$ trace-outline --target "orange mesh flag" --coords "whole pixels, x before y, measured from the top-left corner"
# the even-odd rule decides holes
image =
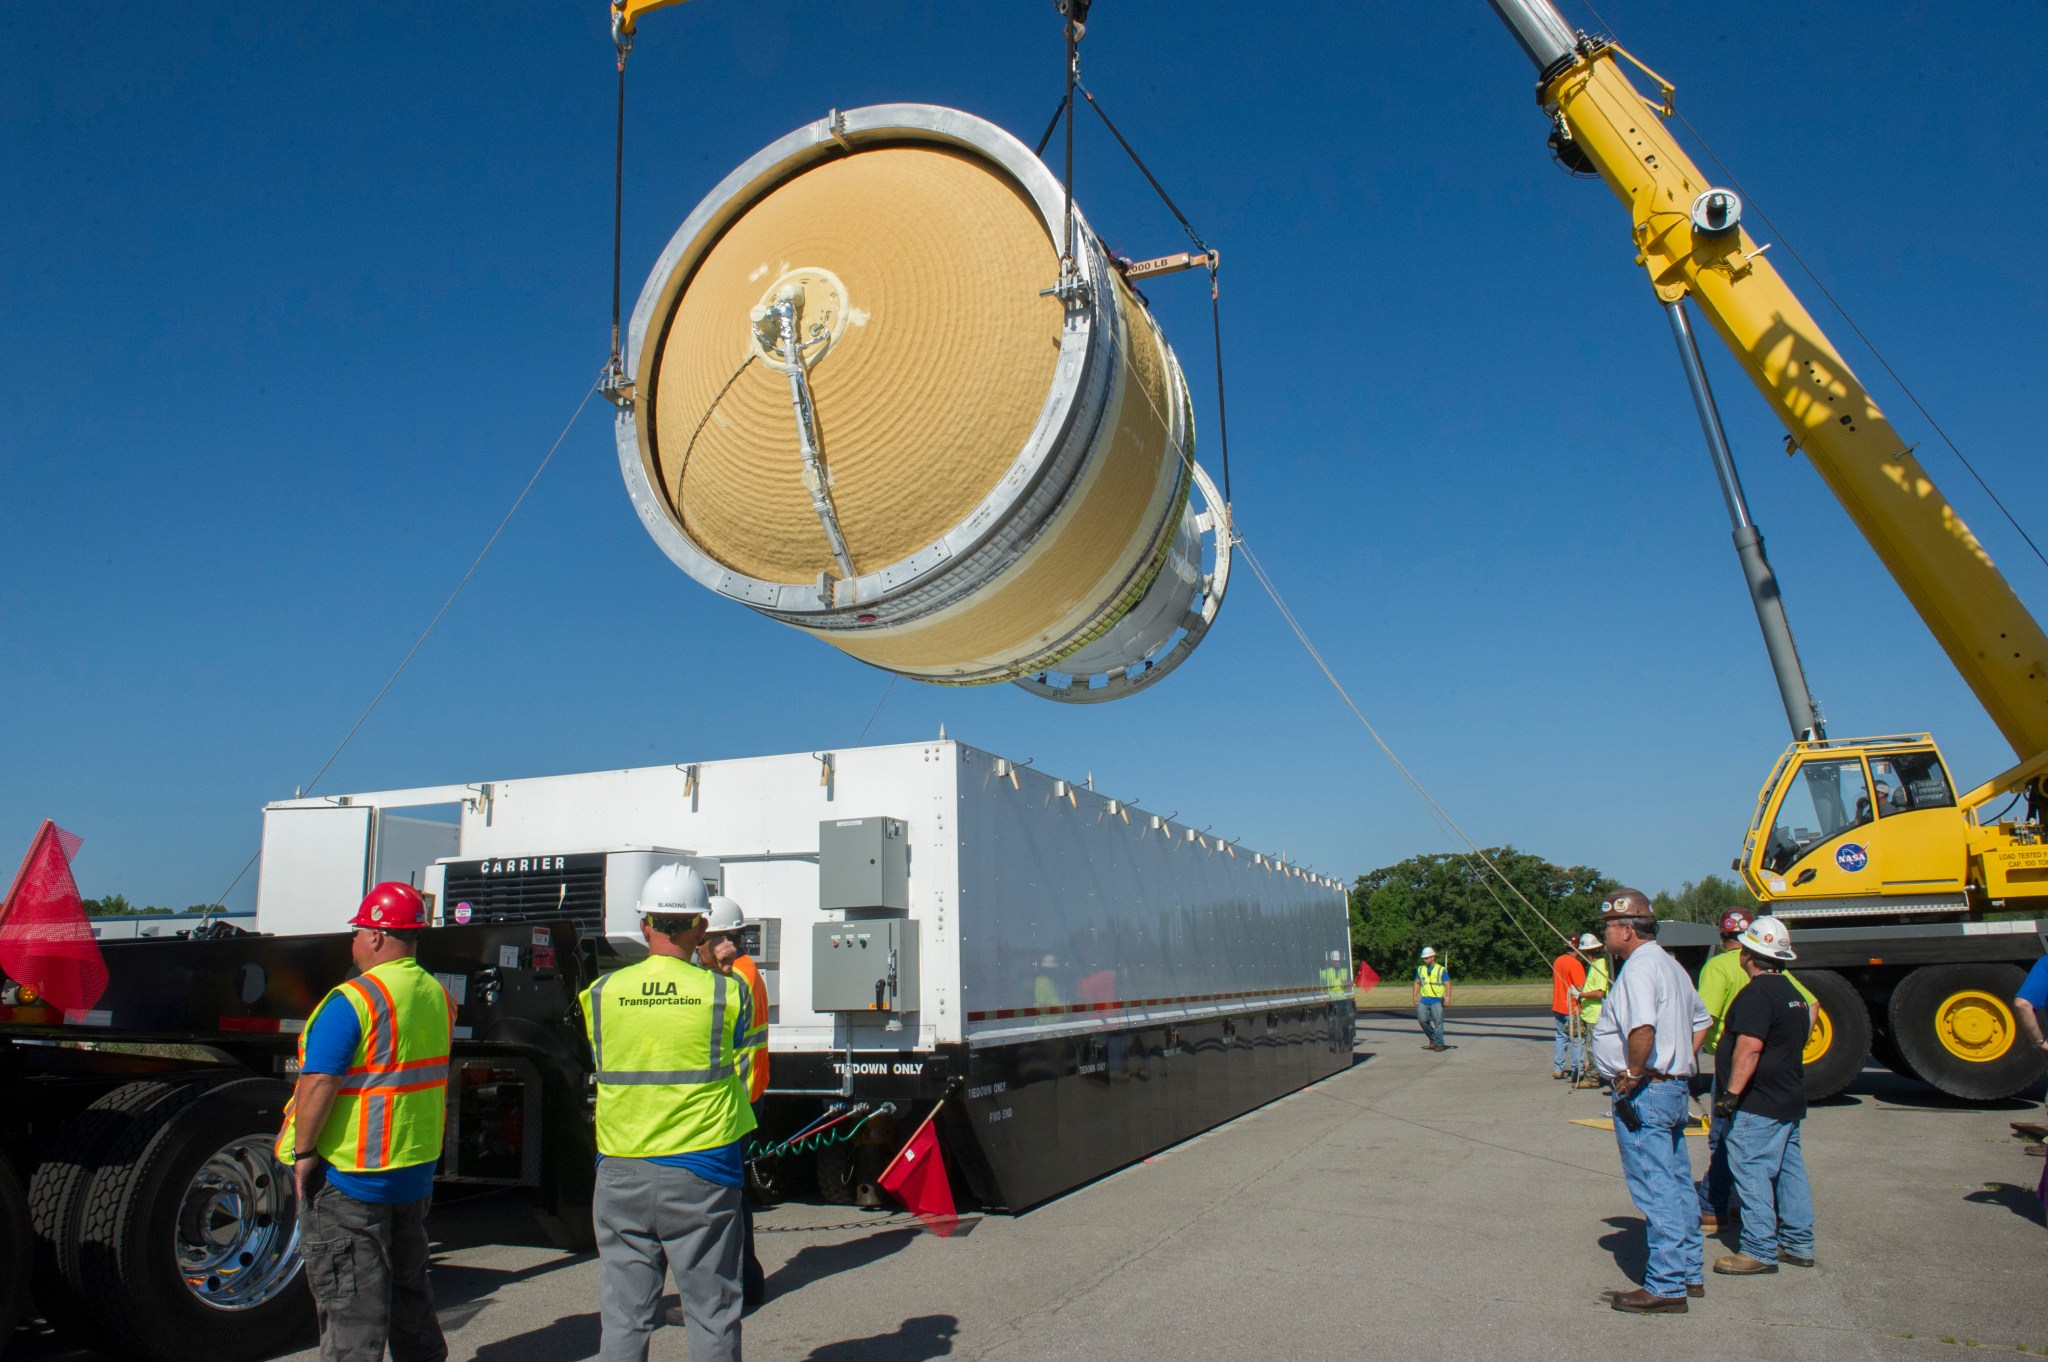
[[[107,987],[108,971],[79,896],[69,864],[83,840],[44,820],[4,902],[0,902],[0,972],[36,990],[51,1005],[74,1017],[91,1009]]]
[[[898,1200],[930,1229],[942,1237],[950,1236],[960,1226],[934,1125],[940,1102],[881,1174],[879,1185]]]
[[[1370,990],[1380,982],[1380,977],[1369,962],[1361,961],[1355,983],[1356,988],[1361,991]]]

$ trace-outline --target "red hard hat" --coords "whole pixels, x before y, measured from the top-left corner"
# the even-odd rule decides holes
[[[1752,917],[1747,911],[1739,910],[1732,910],[1723,916],[1720,923],[1720,932],[1725,935],[1738,935],[1751,925]]]
[[[418,890],[409,884],[394,882],[376,884],[363,899],[356,914],[350,921],[349,926],[385,929],[417,929],[426,926],[426,910],[424,898]]]

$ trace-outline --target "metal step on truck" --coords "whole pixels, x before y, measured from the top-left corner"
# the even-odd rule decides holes
[[[270,1153],[307,1017],[350,967],[345,921],[369,884],[415,882],[434,905],[419,955],[458,1001],[441,1182],[523,1190],[564,1246],[588,1245],[593,1158],[589,1056],[576,996],[599,973],[640,956],[637,892],[656,865],[686,862],[747,909],[749,943],[770,987],[771,1077],[757,1151],[818,1126],[792,1153],[753,1162],[755,1194],[878,1205],[878,1172],[933,1107],[951,1178],[969,1204],[1016,1213],[1350,1065],[1354,1036],[1346,898],[1338,882],[956,741],[944,741],[281,801],[265,807],[255,931],[209,923],[181,938],[104,941],[109,986],[92,1013],[67,1018],[0,983],[0,1342],[30,1308],[78,1344],[157,1362],[235,1362],[269,1355],[311,1335],[290,1182]]]

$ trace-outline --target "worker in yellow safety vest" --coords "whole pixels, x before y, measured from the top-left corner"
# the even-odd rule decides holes
[[[1444,1039],[1443,1013],[1450,991],[1447,968],[1438,958],[1435,947],[1425,945],[1422,950],[1412,985],[1412,998],[1417,1010],[1418,1021],[1426,1037],[1425,1049],[1443,1051],[1449,1048]]]
[[[651,1333],[661,1325],[664,1268],[677,1283],[692,1362],[738,1362],[741,1354],[744,1137],[756,1127],[740,1068],[740,1055],[754,1027],[751,990],[742,982],[696,963],[711,903],[704,882],[693,868],[674,862],[648,876],[638,905],[648,958],[600,977],[581,996],[595,1073],[598,1174],[593,1210],[600,1260],[601,1362],[645,1362]]]
[[[426,920],[424,898],[412,885],[393,882],[374,886],[352,920],[351,957],[360,974],[331,990],[315,1009],[299,1041],[300,1074],[275,1145],[276,1158],[291,1168],[299,1215],[299,1249],[317,1310],[323,1362],[378,1362],[386,1352],[410,1362],[440,1362],[448,1355],[428,1279],[429,1246],[424,1224],[443,1141],[447,1083],[456,1004],[444,986],[418,964],[414,953]]]
[[[1579,1020],[1582,1034],[1589,1036],[1594,1025],[1598,1022],[1605,998],[1612,985],[1612,968],[1608,955],[1599,952],[1599,943],[1595,940],[1588,955],[1587,977],[1579,991]],[[1597,1072],[1589,1066],[1573,1086],[1580,1088],[1598,1088],[1604,1085]],[[1586,933],[1580,937],[1582,948],[1592,938],[1592,934]]]

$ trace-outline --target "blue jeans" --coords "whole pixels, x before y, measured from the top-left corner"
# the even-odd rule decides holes
[[[1633,1101],[1642,1123],[1639,1131],[1630,1132],[1618,1118],[1614,1125],[1624,1177],[1632,1200],[1646,1219],[1648,1258],[1643,1286],[1651,1295],[1668,1298],[1685,1296],[1687,1285],[1702,1282],[1704,1249],[1685,1138],[1690,1116],[1688,1086],[1683,1078],[1653,1081],[1636,1090]]]
[[[1740,1252],[1763,1263],[1777,1263],[1780,1250],[1809,1258],[1814,1255],[1814,1210],[1801,1147],[1799,1122],[1783,1122],[1739,1109],[1730,1123],[1726,1141],[1729,1166],[1741,1212]]]
[[[1727,1118],[1712,1116],[1707,1137],[1708,1166],[1706,1172],[1696,1185],[1698,1207],[1700,1216],[1714,1215],[1717,1219],[1725,1219],[1729,1214],[1733,1189],[1726,1138],[1729,1122]]]
[[[1417,1018],[1428,1041],[1434,1045],[1444,1045],[1443,1002],[1441,998],[1424,998],[1417,1002]]]
[[[1566,1013],[1553,1013],[1555,1032],[1553,1051],[1553,1071],[1577,1071],[1583,1066],[1583,1041],[1571,1035],[1571,1015]]]
[[[1705,1174],[1696,1184],[1699,1211],[1702,1217],[1713,1214],[1718,1220],[1729,1217],[1733,1185],[1730,1177],[1725,1139],[1728,1123],[1727,1118],[1712,1115],[1713,1097],[1717,1089],[1710,1075],[1703,1075],[1707,1081],[1704,1093],[1709,1113],[1709,1127],[1707,1137],[1708,1164]]]

